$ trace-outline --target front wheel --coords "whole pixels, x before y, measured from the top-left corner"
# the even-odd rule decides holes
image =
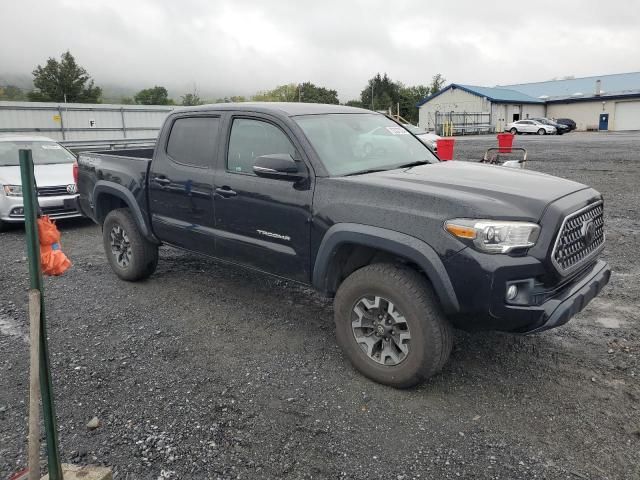
[[[441,309],[426,279],[415,270],[395,264],[373,264],[361,268],[344,280],[337,291],[334,303],[334,314],[337,341],[355,368],[374,381],[398,388],[409,388],[424,381],[442,369],[450,354],[452,346],[452,330]]]
[[[515,127],[510,129],[510,133],[513,135],[516,135],[518,132],[516,128]]]
[[[144,238],[137,226],[129,209],[122,208],[110,211],[105,219],[103,226],[103,245],[109,262],[116,275],[125,281],[135,281],[147,278],[155,271],[158,261],[158,246]]]
[[[537,132],[538,135],[546,135],[546,130],[542,128],[540,128]]]

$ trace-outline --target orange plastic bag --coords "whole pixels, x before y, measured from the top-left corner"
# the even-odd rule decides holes
[[[37,221],[40,245],[41,266],[43,274],[56,276],[64,273],[72,264],[65,254],[62,252],[60,242],[60,233],[54,223],[46,216],[41,216]]]

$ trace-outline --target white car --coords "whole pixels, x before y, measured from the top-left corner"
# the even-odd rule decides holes
[[[403,124],[404,127],[412,133],[419,139],[428,146],[433,150],[431,151],[437,152],[437,140],[443,137],[437,135],[419,127],[415,126],[411,124]]]
[[[19,149],[31,149],[34,166],[34,171],[38,192],[38,202],[43,213],[54,219],[77,217],[81,216],[75,205],[77,190],[73,175],[75,156],[61,145],[48,137],[16,136],[0,136],[0,231],[5,223],[19,223],[24,222],[24,214],[19,156]]]
[[[535,120],[526,119],[528,120],[520,120],[507,124],[504,130],[513,134],[532,133],[540,135],[552,134],[556,134],[556,128],[553,126],[545,124]]]

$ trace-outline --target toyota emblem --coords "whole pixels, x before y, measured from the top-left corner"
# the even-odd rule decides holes
[[[77,193],[77,186],[74,184],[69,184],[68,186],[67,184],[66,190],[69,194],[73,194]]]
[[[595,238],[596,228],[592,219],[588,221],[584,222],[581,229],[581,233],[583,241],[585,246],[589,246],[594,242]]]

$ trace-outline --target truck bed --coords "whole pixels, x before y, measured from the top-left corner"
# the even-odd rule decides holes
[[[102,213],[99,209],[95,209],[96,199],[101,193],[101,184],[107,182],[111,185],[116,184],[120,186],[123,195],[131,195],[139,207],[142,215],[148,219],[147,177],[155,148],[138,148],[134,149],[111,150],[83,152],[78,155],[79,176],[84,180],[79,182],[79,206],[83,214],[97,221],[101,220]]]

